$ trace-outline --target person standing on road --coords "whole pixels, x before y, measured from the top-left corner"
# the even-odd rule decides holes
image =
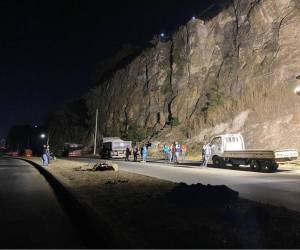
[[[140,149],[140,153],[141,157],[143,156],[143,152],[144,144],[143,144]]]
[[[137,160],[139,150],[137,145],[137,143],[134,147],[133,151],[134,161],[135,163]]]
[[[127,146],[126,149],[126,155],[124,156],[126,156],[125,160],[128,161],[129,161],[129,157],[131,154],[131,152],[129,146]]]
[[[202,159],[202,163],[204,161],[205,157],[205,150],[206,144],[205,142],[202,146],[202,152],[201,150]]]
[[[175,144],[175,158],[174,162],[178,163],[179,159],[179,155],[181,150],[180,144],[177,142]]]
[[[45,145],[43,146],[42,155],[42,166],[48,166],[48,161],[47,150],[47,146]]]
[[[46,147],[46,153],[48,161],[48,164],[50,164],[50,147],[48,144]]]
[[[203,162],[201,166],[203,167],[207,167],[208,162],[211,155],[211,146],[208,144],[206,144],[204,148],[204,158]]]
[[[142,162],[146,162],[148,154],[147,146],[145,145],[143,146],[142,157]]]
[[[181,148],[182,160],[183,161],[185,161],[186,157],[187,148],[186,144],[182,144]]]
[[[167,161],[169,160],[169,146],[165,144],[164,144],[163,148],[164,160]]]
[[[176,157],[176,143],[174,142],[172,146],[172,160],[173,162],[177,162]]]
[[[173,162],[172,161],[173,153],[173,146],[171,143],[169,146],[169,163]]]

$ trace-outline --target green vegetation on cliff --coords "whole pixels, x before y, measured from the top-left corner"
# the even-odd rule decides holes
[[[271,0],[230,0],[224,5],[217,5],[195,20],[191,20],[166,40],[157,39],[148,50],[140,52],[134,48],[128,48],[114,58],[99,65],[98,75],[94,85],[83,98],[86,110],[82,113],[74,103],[74,108],[66,107],[52,116],[50,130],[63,131],[57,139],[59,143],[70,140],[92,145],[95,111],[99,108],[99,135],[120,136],[135,141],[156,135],[162,141],[166,138],[185,136],[197,143],[215,133],[242,132],[251,147],[261,146],[290,147],[291,140],[286,136],[295,137],[300,133],[300,126],[296,123],[300,103],[300,99],[286,87],[295,82],[299,74],[300,60],[300,49],[298,36],[292,34],[300,34],[300,7],[297,0],[279,0],[275,2]],[[277,124],[270,136],[266,137],[263,131],[267,124]],[[287,123],[282,119],[283,115],[295,123]],[[300,148],[300,142],[296,142],[293,147]]]

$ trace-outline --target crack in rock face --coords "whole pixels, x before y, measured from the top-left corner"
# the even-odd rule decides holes
[[[191,142],[196,142],[217,132],[242,132],[251,147],[259,146],[278,145],[278,140],[283,145],[289,145],[290,138],[299,134],[300,123],[297,119],[300,108],[300,98],[294,94],[295,84],[300,84],[300,3],[295,0],[231,0],[219,9],[210,10],[205,16],[192,20],[178,29],[169,39],[157,39],[153,46],[136,55],[123,68],[119,68],[95,86],[85,97],[88,113],[92,114],[97,106],[100,110],[99,123],[99,133],[116,136],[121,135],[126,126],[126,133],[134,128],[145,137],[152,135],[154,140],[163,141],[165,137],[186,140],[188,133]],[[294,116],[293,122],[287,125],[282,121],[272,137],[265,138],[261,123],[275,124],[277,120],[288,115]],[[176,121],[176,126],[168,126],[169,120]],[[294,146],[300,150],[300,139]]]

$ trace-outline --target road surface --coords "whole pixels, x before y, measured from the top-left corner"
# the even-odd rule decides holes
[[[237,170],[226,168],[228,169],[220,169],[211,167],[207,168],[200,168],[200,162],[186,162],[183,164],[176,165],[172,164],[166,164],[161,161],[148,163],[139,163],[121,161],[117,161],[120,169],[126,171],[145,175],[175,182],[183,182],[187,184],[194,184],[198,183],[216,185],[226,185],[240,193],[240,197],[248,199],[278,206],[282,206],[300,212],[300,168],[294,167],[280,167],[279,171],[275,173],[263,173],[250,171],[250,168],[241,168]],[[97,162],[97,159],[76,159],[83,162]]]
[[[0,219],[1,227],[0,231],[1,235],[0,248],[82,248],[83,244],[80,239],[79,235],[74,228],[56,198],[53,191],[44,178],[34,167],[20,160],[4,158],[0,158]]]

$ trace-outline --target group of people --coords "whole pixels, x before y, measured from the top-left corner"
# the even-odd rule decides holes
[[[140,153],[142,160],[142,162],[146,162],[147,161],[148,153],[148,147],[152,146],[150,142],[146,142],[148,143],[142,145],[140,149],[140,151],[137,144],[136,143],[132,150],[133,152],[134,162],[137,162],[138,157],[139,153]],[[131,151],[129,147],[129,145],[126,149],[125,160],[128,161],[129,161],[129,156],[131,155]]]
[[[172,162],[177,163],[179,162],[180,155],[183,162],[186,158],[187,148],[186,144],[180,144],[177,142],[175,142],[169,145],[168,144],[164,144],[162,149],[164,156],[165,161],[172,163]],[[142,159],[142,163],[147,161],[148,153],[148,147],[152,146],[150,144],[152,143],[148,142],[147,143],[142,145],[140,149],[140,151],[137,144],[133,147],[133,154],[134,162],[137,162],[138,157],[140,152],[140,154]],[[203,161],[202,165],[203,167],[207,167],[208,162],[211,155],[211,146],[208,144],[204,144],[202,148],[202,155]],[[49,145],[43,145],[42,158],[42,165],[47,167],[50,163],[51,156],[50,155],[50,150]],[[129,161],[129,158],[131,154],[131,150],[129,146],[126,148],[125,159],[127,161]]]
[[[51,160],[56,160],[56,158],[54,154],[50,152],[50,148],[49,145],[43,145],[42,154],[41,159],[42,157],[42,166],[48,166],[50,164],[50,160],[53,161]]]
[[[180,144],[177,142],[175,142],[171,144],[164,144],[162,148],[162,151],[164,155],[164,160],[167,162],[172,163],[178,163],[180,159],[180,155],[182,161],[185,161],[186,159],[187,148],[186,144]],[[144,144],[139,148],[137,144],[134,146],[132,150],[133,154],[134,162],[137,162],[137,160],[140,153],[142,160],[141,162],[145,162],[147,161],[148,153],[148,148],[152,144],[148,142],[148,143]],[[210,144],[204,144],[202,148],[202,157],[203,161],[201,166],[203,167],[207,167],[211,154],[211,148]],[[126,151],[125,160],[128,161],[131,154],[131,150],[129,146],[126,149]]]
[[[187,146],[184,144],[182,144],[182,145],[177,142],[173,142],[175,143],[169,145],[167,144],[164,145],[162,150],[163,152],[165,161],[178,163],[180,154],[183,162],[186,158]]]
[[[42,165],[44,166],[48,166],[50,163],[50,149],[49,145],[43,145],[42,156]]]
[[[178,142],[174,142],[174,143],[169,145],[167,144],[164,145],[162,150],[163,150],[165,162],[166,161],[171,163],[172,162],[178,163],[180,155],[183,162],[186,158],[187,148],[186,144],[184,144],[180,145]],[[201,167],[207,167],[211,154],[211,148],[210,144],[204,144],[202,148],[202,157],[203,161]]]

